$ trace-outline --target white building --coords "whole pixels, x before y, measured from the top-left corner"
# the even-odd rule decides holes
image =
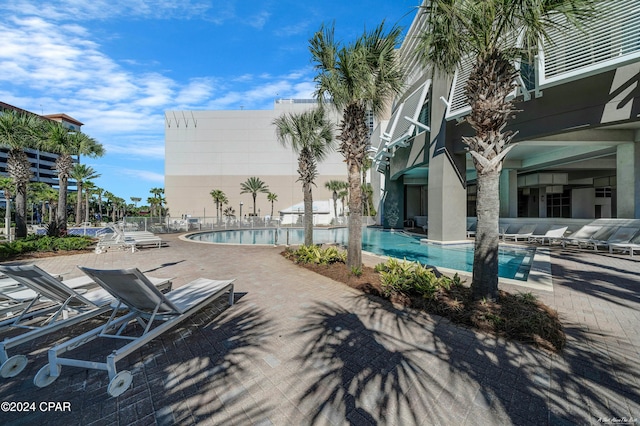
[[[297,156],[290,147],[285,147],[278,142],[273,121],[284,113],[300,112],[316,106],[315,100],[276,100],[273,110],[182,111],[165,111],[165,195],[170,216],[216,217],[216,207],[209,193],[215,189],[223,190],[229,201],[228,206],[233,208],[238,217],[242,203],[242,216],[253,212],[253,199],[250,193],[241,194],[241,183],[253,176],[260,178],[278,198],[274,205],[273,217],[279,217],[279,211],[300,202],[303,198],[301,182],[298,182]],[[319,175],[313,188],[313,200],[328,200],[333,194],[325,188],[325,182],[332,180],[347,181],[347,170],[341,153],[334,151],[318,167]],[[266,193],[258,193],[256,200],[256,213],[262,216],[271,215],[271,206]],[[337,115],[332,118],[337,124]]]

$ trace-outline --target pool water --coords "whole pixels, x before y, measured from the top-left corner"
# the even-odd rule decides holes
[[[420,242],[420,238],[400,232],[396,232],[373,228],[363,228],[362,241],[362,247],[364,251],[386,256],[420,262],[427,265],[467,272],[471,272],[473,265],[473,243],[467,243],[444,245],[439,245]],[[303,229],[281,228],[277,229],[260,229],[225,231],[217,231],[194,234],[188,237],[192,240],[215,243],[240,244],[288,244],[302,244],[304,240],[304,233]],[[526,281],[536,248],[501,247],[499,253],[499,277]],[[330,243],[346,246],[348,241],[348,230],[344,228],[315,229],[313,236],[315,244]]]

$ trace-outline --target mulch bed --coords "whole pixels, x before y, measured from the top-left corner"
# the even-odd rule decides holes
[[[298,264],[299,266],[337,281],[368,294],[390,300],[394,304],[421,310],[444,317],[457,324],[508,339],[521,341],[554,352],[561,352],[566,340],[562,325],[556,312],[535,299],[500,291],[496,302],[472,301],[471,290],[468,286],[453,286],[449,289],[440,288],[433,299],[426,299],[418,295],[397,293],[388,298],[384,297],[380,276],[373,268],[363,266],[361,275],[355,276],[344,263],[334,263],[329,265],[309,264]],[[284,257],[290,257],[284,252]]]

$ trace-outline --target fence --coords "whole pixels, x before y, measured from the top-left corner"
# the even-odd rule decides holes
[[[168,233],[198,231],[207,231],[231,229],[249,229],[282,228],[286,227],[295,228],[303,227],[304,214],[296,215],[295,220],[287,220],[283,221],[280,217],[260,216],[249,216],[241,219],[237,218],[217,217],[165,217],[161,218],[157,217],[125,217],[124,222],[125,230],[133,230],[149,231],[155,233]],[[329,224],[325,224],[314,214],[314,226],[347,226],[348,217],[343,217],[333,218]],[[369,217],[363,217],[363,224],[370,225],[374,223],[373,219]]]

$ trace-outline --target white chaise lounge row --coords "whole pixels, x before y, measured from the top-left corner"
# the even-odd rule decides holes
[[[627,253],[631,256],[640,251],[640,219],[597,219],[570,230],[569,225],[559,223],[553,224],[549,222],[527,223],[522,221],[500,224],[499,236],[504,241],[526,241],[532,243],[551,244],[560,244],[564,247],[573,247],[596,251],[604,250],[610,253]],[[467,232],[468,236],[475,236],[475,222],[469,222]]]
[[[2,265],[0,272],[21,286],[25,298],[31,295],[31,300],[12,307],[13,312],[5,312],[6,318],[0,322],[0,333],[11,330],[10,336],[0,342],[0,377],[13,377],[23,371],[28,361],[26,355],[18,354],[9,357],[7,350],[65,328],[70,339],[48,349],[48,363],[38,371],[34,379],[35,386],[42,387],[49,385],[59,377],[63,365],[103,370],[107,371],[110,381],[107,391],[112,396],[118,396],[128,389],[133,377],[129,371],[117,371],[115,363],[172,328],[224,294],[229,293],[228,304],[232,305],[234,301],[233,280],[216,280],[200,278],[171,291],[171,279],[148,277],[137,269],[101,270],[79,267],[86,275],[74,281],[61,281],[34,265],[8,266]],[[68,354],[70,350],[89,343],[98,338],[112,338],[124,343],[117,349],[106,356],[105,363],[62,356]],[[93,329],[75,337],[72,326],[110,312],[110,317],[104,323]],[[91,283],[100,288],[88,291],[66,285],[82,283]],[[142,330],[131,330],[141,325]],[[5,295],[0,286],[0,295]]]

